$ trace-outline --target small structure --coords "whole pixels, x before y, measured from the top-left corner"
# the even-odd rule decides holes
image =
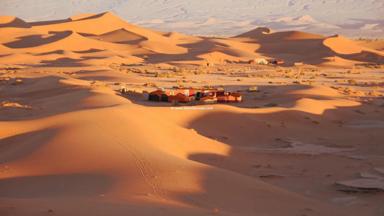
[[[148,100],[153,101],[155,101],[160,102],[161,100],[161,99],[163,92],[162,90],[158,90],[154,91],[150,93],[149,92]]]
[[[182,94],[186,96],[192,96],[196,94],[195,89],[191,88],[173,88],[175,89],[170,89],[168,92],[169,95],[174,96],[172,95]]]
[[[242,96],[238,93],[232,93],[226,92],[224,93],[226,94],[217,96],[217,101],[223,103],[240,102],[242,101]]]
[[[219,102],[218,101],[217,97],[213,96],[205,96],[201,98],[200,97],[200,101],[203,103],[211,104],[215,103]]]
[[[168,98],[168,102],[177,103],[187,103],[193,101],[195,98],[192,96],[186,95],[181,93],[177,93],[179,94],[169,96]]]
[[[247,91],[250,92],[258,92],[259,91],[257,86],[252,86],[250,87],[249,87]]]
[[[183,88],[174,88],[176,89],[164,90],[158,90],[151,92],[148,96],[148,100],[152,101],[161,102],[170,102],[174,104],[181,103],[188,103],[194,101],[199,101],[203,103],[215,103],[220,102],[218,103],[240,102],[242,101],[242,97],[240,93],[227,92],[223,89],[205,89]]]
[[[281,59],[272,59],[268,60],[269,64],[278,65],[280,65],[285,63],[285,61]]]
[[[262,58],[256,58],[254,59],[249,61],[249,64],[253,64],[264,65],[268,65],[269,63],[270,62],[266,59]]]

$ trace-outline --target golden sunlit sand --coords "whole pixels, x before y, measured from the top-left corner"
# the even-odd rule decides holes
[[[158,32],[130,24],[111,13],[83,14],[59,21],[27,22],[15,17],[0,17],[0,215],[239,215],[382,215],[384,199],[384,57],[383,44],[379,41],[359,41],[336,35],[330,37],[297,31],[274,32],[266,28],[259,28],[234,37],[209,37],[191,36],[174,32]],[[148,101],[144,93],[171,87],[221,88],[242,94],[242,103],[206,104],[177,104]],[[280,60],[281,64],[259,64]]]

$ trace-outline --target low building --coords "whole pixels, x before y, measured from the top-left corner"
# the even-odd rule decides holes
[[[154,101],[158,102],[162,101],[162,96],[164,93],[165,92],[161,90],[157,90],[155,91],[154,91],[150,93],[149,92],[148,99],[150,101]]]
[[[216,103],[241,102],[242,98],[241,94],[237,93],[227,92],[222,89],[205,89],[183,88],[178,88],[180,89],[160,90],[161,89],[151,92],[148,96],[148,100],[152,101],[161,102],[170,102],[175,104],[180,103],[188,103],[194,101],[200,101],[203,103]]]
[[[205,96],[201,98],[200,97],[200,101],[203,103],[211,104],[219,102],[218,101],[218,100],[216,96]]]
[[[188,103],[194,100],[195,100],[194,96],[188,96],[184,94],[180,93],[179,93],[175,95],[170,95],[168,98],[168,102],[175,103]]]
[[[286,62],[284,60],[280,59],[272,59],[268,60],[269,62],[269,64],[278,65],[284,64]]]
[[[240,102],[242,101],[242,97],[241,94],[237,93],[229,93],[227,94],[222,95],[218,96],[217,97],[217,101],[220,103],[225,103]]]

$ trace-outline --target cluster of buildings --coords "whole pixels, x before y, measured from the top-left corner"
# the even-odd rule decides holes
[[[213,88],[207,89],[183,88],[177,88],[173,89],[159,89],[148,94],[148,101],[166,102],[177,103],[188,103],[194,101],[198,101],[204,103],[221,103],[242,102],[242,95],[239,93],[226,91],[222,89],[217,89]]]

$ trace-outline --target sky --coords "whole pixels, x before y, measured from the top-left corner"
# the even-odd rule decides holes
[[[287,30],[299,30],[328,35],[341,34],[351,37],[359,37],[384,38],[384,0],[1,0],[0,15],[7,15],[16,16],[28,21],[35,21],[61,19],[82,13],[98,13],[106,11],[111,11],[129,22],[164,31],[175,31],[198,35],[221,35],[226,36],[239,34],[257,27],[266,26],[278,31]]]

